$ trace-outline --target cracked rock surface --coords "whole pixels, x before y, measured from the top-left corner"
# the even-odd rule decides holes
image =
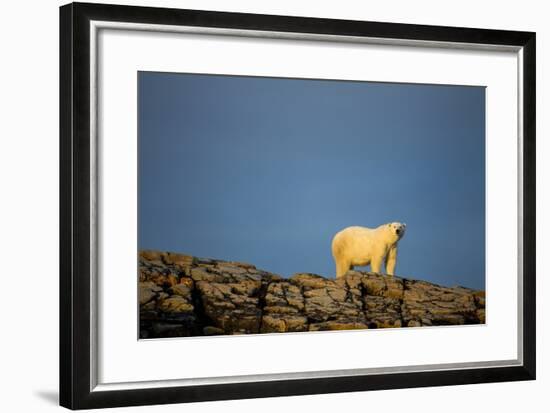
[[[449,325],[476,324],[485,323],[485,292],[461,287],[445,287],[423,281],[394,277],[359,271],[350,271],[341,279],[329,279],[315,274],[299,273],[287,279],[245,263],[200,258],[177,253],[146,250],[139,253],[139,274],[138,297],[140,316],[140,338],[178,337],[208,335],[271,333]]]

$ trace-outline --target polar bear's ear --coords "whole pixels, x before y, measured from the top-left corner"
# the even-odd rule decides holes
[[[406,227],[408,225],[405,223],[403,223],[403,227]]]

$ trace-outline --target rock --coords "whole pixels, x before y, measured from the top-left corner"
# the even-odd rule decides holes
[[[379,296],[396,299],[398,300],[403,298],[404,285],[403,280],[397,277],[382,276],[372,273],[367,273],[361,280],[367,295],[374,296]]]
[[[162,291],[162,288],[158,287],[155,283],[151,282],[139,282],[139,302],[141,306],[149,302],[158,296],[158,292]]]
[[[261,310],[259,306],[259,298],[253,295],[258,292],[259,286],[257,282],[252,281],[244,282],[240,284],[232,283],[216,283],[204,281],[198,281],[196,286],[201,296],[205,314],[213,324],[216,327],[223,329],[227,334],[231,334],[235,332],[250,333],[259,333],[261,317]]]
[[[203,334],[208,336],[211,335],[221,335],[225,334],[225,331],[223,329],[212,326],[205,326],[203,329]]]
[[[265,302],[267,306],[273,310],[273,312],[282,312],[273,309],[280,308],[289,308],[295,311],[290,312],[301,312],[304,308],[304,298],[301,290],[298,286],[294,285],[289,282],[273,282],[268,285],[265,297]]]
[[[148,271],[140,271],[140,281],[144,282],[149,281],[155,284],[160,287],[167,288],[174,285],[178,283],[178,277],[174,274],[168,271],[164,273],[159,272],[156,270],[152,270]]]
[[[311,273],[299,273],[288,279],[257,268],[252,264],[195,257],[184,254],[148,250],[140,252],[138,257],[140,318],[140,338],[149,338],[206,335],[272,333],[450,325],[485,323],[485,293],[463,287],[444,287],[427,282],[358,271],[349,271],[343,278],[329,279]]]
[[[341,330],[365,329],[369,327],[365,323],[349,321],[350,322],[342,321],[328,321],[326,322],[311,324],[308,331],[320,331]]]
[[[153,322],[150,331],[150,336],[158,338],[159,337],[185,337],[194,335],[192,330],[187,323],[180,323],[158,322]]]
[[[289,282],[282,282],[271,282],[267,287],[265,297],[265,306],[263,309],[263,315],[261,327],[261,332],[267,333],[272,332],[286,332],[307,331],[307,317],[301,313],[305,310],[305,301],[301,291],[301,288]]]
[[[191,269],[190,275],[193,281],[196,282],[204,281],[209,282],[216,282],[221,283],[225,281],[226,277],[222,274],[212,273],[208,269],[200,267],[196,267]]]
[[[449,325],[479,323],[479,319],[476,311],[477,307],[474,299],[473,290],[469,290],[462,287],[454,288],[443,287],[422,281],[409,280],[405,280],[402,310],[402,316],[406,325],[417,324],[422,325],[422,319],[429,320],[432,325]]]
[[[160,251],[150,250],[141,250],[139,253],[139,257],[145,259],[143,260],[152,261],[162,261],[162,256],[163,258],[164,253]]]
[[[196,260],[199,265],[202,264],[215,264],[219,262],[225,262],[222,260],[215,260],[207,258],[201,257],[195,257]]]
[[[322,288],[326,287],[328,285],[333,285],[335,281],[326,279],[318,275],[306,273],[297,273],[290,278],[290,281],[295,284],[303,287],[307,289]]]
[[[179,279],[179,283],[184,285],[188,287],[191,290],[195,289],[194,288],[194,282],[192,278],[184,276]]]
[[[173,274],[169,274],[167,278],[167,281],[170,286],[175,286],[179,281],[178,277]]]
[[[477,317],[479,321],[481,324],[485,324],[486,322],[485,313],[485,309],[477,309],[476,312]]]
[[[329,280],[313,274],[298,274],[291,277],[290,281],[302,287],[303,291],[305,306],[304,313],[310,321],[309,331],[336,329],[341,328],[345,325],[356,326],[355,328],[366,327],[366,320],[363,308],[363,303],[361,295],[361,291],[358,287],[359,283],[354,283],[355,278],[352,276],[343,281],[341,280]]]
[[[246,274],[248,273],[247,269],[236,265],[232,265],[228,263],[222,263],[215,266],[215,270],[217,273],[234,275],[235,274]]]
[[[237,266],[231,266],[224,262],[223,264],[214,266],[210,265],[206,267],[195,267],[190,270],[190,275],[194,282],[202,281],[218,283],[239,283],[247,281],[266,282],[276,278],[266,273],[266,275],[255,272],[250,272],[246,269],[241,268]]]
[[[367,295],[364,297],[365,301],[365,312],[368,325],[372,328],[384,328],[401,327],[402,325],[401,312],[401,301],[394,298],[388,298],[381,296],[371,296]]]
[[[147,303],[140,306],[140,311],[145,312],[149,311],[153,311],[155,310],[157,305],[155,300],[147,302]]]
[[[307,331],[308,327],[307,321],[307,317],[295,314],[282,314],[273,313],[269,314],[265,314],[262,318],[261,331],[263,333],[271,333]]]
[[[341,286],[356,290],[360,290],[362,287],[362,282],[364,277],[365,277],[364,273],[353,271],[349,271],[345,276],[338,278],[334,281],[337,285],[341,285]]]
[[[187,300],[191,300],[191,288],[185,284],[179,284],[173,285],[169,290],[172,295],[177,295],[186,298]]]
[[[185,298],[180,296],[174,295],[161,301],[159,308],[162,311],[166,313],[186,313],[193,312],[194,308],[193,305],[188,302]]]
[[[256,268],[256,266],[248,263],[235,261],[230,261],[226,263],[233,266],[235,266],[240,267],[249,270],[255,270]]]
[[[182,269],[193,265],[194,261],[194,257],[192,256],[177,253],[167,252],[162,257],[163,261],[169,265],[174,265],[179,267]]]
[[[477,291],[472,295],[474,296],[474,300],[477,308],[481,308],[484,309],[485,307],[485,292],[483,291]]]

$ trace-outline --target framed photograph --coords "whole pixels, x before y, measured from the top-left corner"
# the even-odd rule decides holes
[[[60,405],[79,409],[535,379],[535,33],[525,32],[140,7],[73,3],[60,8],[60,218]]]

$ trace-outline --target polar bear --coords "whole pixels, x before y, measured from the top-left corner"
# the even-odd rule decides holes
[[[348,227],[337,233],[332,240],[332,252],[336,265],[336,278],[343,277],[347,271],[355,266],[365,266],[370,264],[372,272],[380,273],[382,263],[385,259],[386,274],[393,276],[396,264],[397,252],[397,243],[403,236],[407,225],[397,222],[392,223],[384,224],[374,229],[365,227],[356,226]]]

